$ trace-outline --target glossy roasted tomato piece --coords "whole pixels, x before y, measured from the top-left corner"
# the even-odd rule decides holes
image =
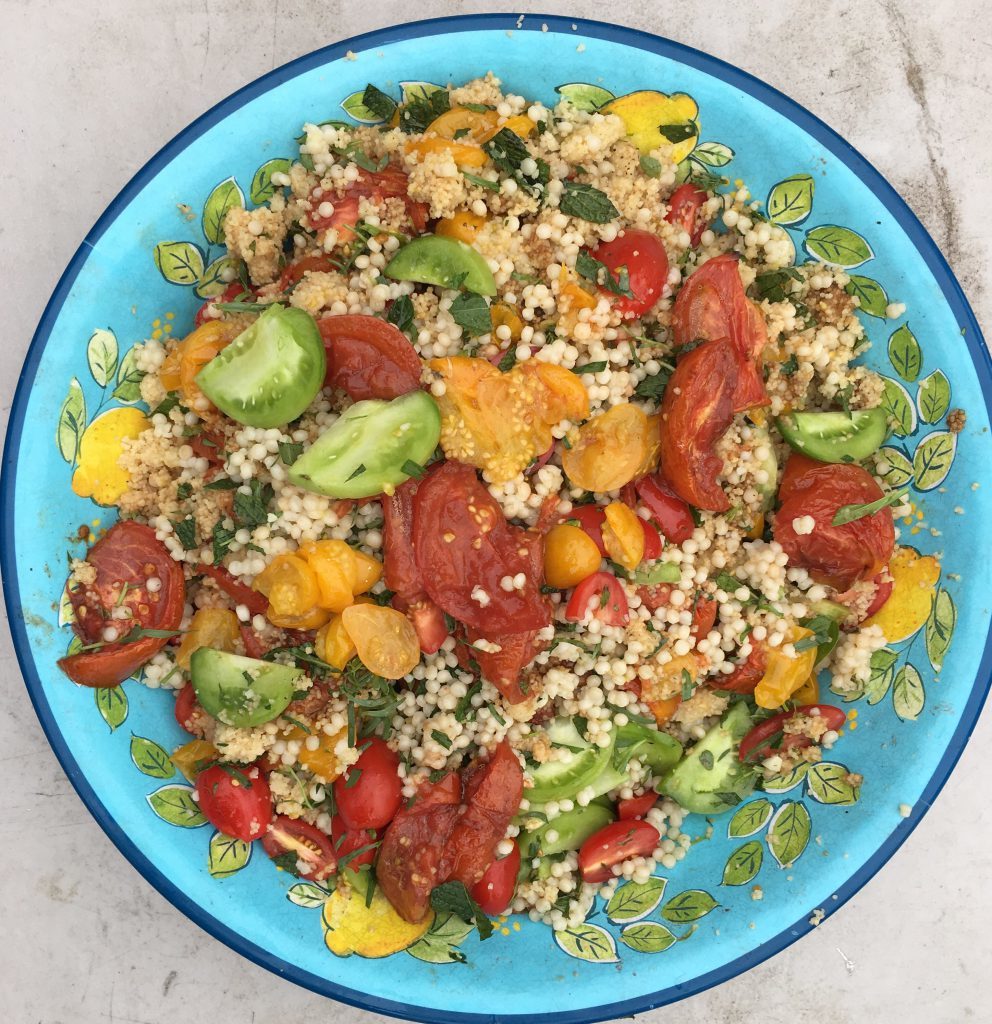
[[[650,513],[652,519],[667,541],[677,544],[681,544],[690,539],[695,528],[695,523],[689,505],[674,492],[661,473],[642,477],[635,482],[636,492],[641,501]]]
[[[627,228],[614,241],[600,243],[591,253],[592,257],[603,263],[611,273],[614,281],[618,280],[620,268],[626,267],[628,274],[630,291],[633,297],[621,296],[613,297],[613,305],[624,318],[635,318],[643,315],[658,301],[668,280],[669,263],[666,251],[660,239],[655,235],[639,229]]]
[[[413,546],[422,581],[429,597],[445,612],[472,628],[491,635],[522,633],[550,624],[550,605],[540,590],[543,578],[543,539],[537,534],[508,524],[500,507],[469,466],[447,461],[433,469],[420,481],[414,499]],[[508,592],[501,587],[502,578],[523,576],[523,587]]]
[[[363,829],[359,830],[348,829],[340,815],[335,815],[331,822],[331,835],[334,845],[334,851],[342,870],[345,866],[357,874],[361,867],[373,863],[378,845],[375,831]]]
[[[611,878],[613,866],[631,858],[650,855],[660,843],[660,834],[656,828],[643,820],[631,819],[613,822],[593,834],[580,848],[578,860],[583,881],[589,883],[605,882]]]
[[[618,818],[622,821],[643,818],[650,809],[654,807],[659,798],[659,794],[652,789],[638,796],[619,800],[617,804]]]
[[[392,399],[420,388],[422,366],[419,356],[408,338],[395,326],[377,317],[369,315],[351,314],[323,316],[317,322],[327,353],[327,371],[325,385],[343,390],[355,401],[370,399]]]
[[[334,794],[338,812],[348,829],[382,829],[392,820],[400,806],[402,798],[402,783],[398,775],[399,757],[381,738],[374,737],[362,743],[367,745],[356,763],[348,768],[334,783]]]
[[[753,694],[756,686],[764,676],[767,664],[767,649],[763,643],[752,641],[751,651],[744,660],[738,662],[730,674],[712,677],[711,685],[715,689],[745,694]]]
[[[808,464],[813,461],[795,453],[789,458],[780,491],[781,506],[775,518],[773,536],[787,553],[790,565],[807,569],[815,580],[845,592],[857,581],[874,577],[888,564],[895,546],[894,522],[891,509],[887,508],[839,526],[832,525],[835,515],[842,506],[868,504],[883,497],[883,492],[873,477],[860,466],[844,464]],[[798,533],[794,524],[808,516],[814,521],[810,533]],[[800,460],[794,468],[793,461]]]
[[[280,815],[272,820],[266,833],[261,837],[263,849],[270,858],[275,859],[288,854],[296,858],[293,873],[302,878],[318,882],[325,880],[337,870],[337,860],[332,839],[313,825],[302,820]]]
[[[268,607],[268,601],[264,596],[236,578],[225,567],[201,563],[197,571],[213,579],[217,586],[237,604],[244,605],[249,611],[251,615],[265,614]]]
[[[663,549],[663,542],[659,531],[649,522],[641,518],[640,520],[644,536],[644,551],[643,560],[646,562],[655,560],[660,557]]]
[[[557,523],[545,534],[544,563],[544,576],[547,585],[559,589],[571,588],[599,569],[602,556],[595,542],[589,534],[578,526],[570,523]]]
[[[504,857],[494,860],[486,870],[480,879],[471,889],[471,895],[482,911],[489,915],[499,915],[508,910],[514,893],[521,862],[520,846],[514,841],[511,853]]]
[[[575,507],[565,515],[562,521],[568,524],[574,522],[591,537],[603,558],[608,557],[602,531],[605,520],[605,510],[603,506],[590,504]]]
[[[669,210],[665,218],[669,223],[680,226],[690,237],[690,244],[695,247],[699,244],[701,235],[706,225],[698,213],[708,197],[706,192],[690,182],[678,186],[669,199]]]
[[[344,244],[354,237],[353,229],[359,220],[360,200],[365,197],[378,206],[388,199],[401,199],[404,203],[407,213],[417,233],[422,232],[427,222],[428,207],[424,204],[413,200],[408,194],[408,179],[406,173],[396,165],[390,165],[380,171],[360,170],[356,179],[348,184],[343,194],[339,195],[332,191],[321,191],[320,195],[312,194],[310,198],[311,211],[308,216],[312,227],[319,232],[333,228],[338,231],[338,244]],[[322,213],[321,208],[326,201],[331,207],[330,212]]]
[[[709,596],[701,593],[696,596],[693,606],[693,620],[691,628],[692,635],[698,639],[705,637],[713,628],[716,620],[718,609],[717,602]]]
[[[467,641],[471,648],[467,653],[477,662],[483,678],[493,684],[510,704],[522,703],[529,695],[522,687],[521,676],[524,669],[538,654],[548,646],[548,641],[538,640],[539,630],[535,630],[486,638],[472,630],[467,630]],[[482,638],[499,646],[499,651],[483,650],[473,645]]]
[[[255,765],[242,768],[220,764],[210,766],[198,774],[195,787],[199,809],[212,825],[225,834],[249,843],[265,835],[272,817],[271,793],[264,773]]]
[[[875,595],[863,614],[862,621],[870,618],[884,607],[894,591],[894,581],[891,577],[883,578],[887,575],[883,569],[874,579],[876,586]]]
[[[328,254],[305,256],[300,258],[287,265],[280,276],[277,288],[280,292],[284,292],[291,286],[303,279],[308,273],[339,271],[339,263]]]
[[[613,574],[604,571],[595,573],[577,586],[567,604],[565,616],[568,621],[583,621],[589,618],[595,618],[609,625],[624,626],[629,622],[629,606],[621,583]]]

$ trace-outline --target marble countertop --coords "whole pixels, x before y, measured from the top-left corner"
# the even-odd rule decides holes
[[[48,296],[79,241],[126,180],[163,144],[200,112],[259,74],[325,43],[409,18],[410,4],[389,0],[366,6],[335,0],[77,0],[72,4],[0,0],[1,189],[7,200],[0,231],[7,296],[0,386],[5,420],[21,360]],[[366,1024],[382,1018],[314,996],[258,968],[208,937],[153,890],[116,851],[78,800],[40,732],[4,629],[0,649],[6,712],[0,724],[0,763],[11,793],[0,821],[0,916],[6,933],[0,965],[0,1003],[12,1024],[167,1024],[204,1021]],[[987,221],[992,223],[991,148],[986,120],[992,88],[992,43],[984,0],[869,0],[803,5],[757,0],[744,7],[694,0],[668,5],[635,0],[613,8],[587,0],[547,3],[513,8],[621,21],[713,53],[785,91],[842,133],[896,186],[941,245],[987,331],[992,320]],[[770,1024],[849,1024],[869,1020],[940,1024],[987,1020],[992,813],[984,797],[992,739],[992,718],[986,715],[933,811],[876,879],[809,937],[731,983],[640,1019],[695,1024],[760,1020]],[[415,12],[420,17],[491,10],[489,3],[424,1]]]

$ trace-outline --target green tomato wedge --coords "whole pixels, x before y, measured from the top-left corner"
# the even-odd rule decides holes
[[[222,723],[238,728],[251,728],[268,722],[278,717],[290,703],[303,678],[303,671],[290,667],[209,648],[198,648],[190,659],[190,676],[198,701],[207,712]]]
[[[481,295],[494,296],[497,290],[494,277],[485,258],[469,245],[455,239],[433,235],[424,235],[413,240],[400,249],[383,270],[385,275],[393,280],[423,283],[451,289],[462,288]]]
[[[337,498],[361,498],[374,496],[401,484],[417,473],[433,454],[440,438],[441,418],[437,403],[425,392],[415,391],[390,401],[376,400],[359,401],[347,409],[286,472],[290,482],[303,489]]]
[[[297,418],[307,409],[322,387],[326,370],[326,355],[322,339],[313,317],[301,309],[272,305],[197,374],[195,381],[210,401],[233,420],[246,425],[263,428],[282,426]]]
[[[849,414],[841,411],[819,412],[794,412],[778,418],[776,423],[783,437],[793,449],[819,461],[831,463],[859,462],[869,457],[883,444],[888,432],[887,416],[884,409],[880,408],[853,411]]]

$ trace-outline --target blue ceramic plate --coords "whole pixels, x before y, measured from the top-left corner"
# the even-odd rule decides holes
[[[584,1021],[625,1016],[699,991],[746,970],[806,933],[815,910],[830,914],[871,877],[903,842],[948,777],[980,712],[990,675],[988,604],[992,559],[977,550],[992,515],[992,443],[989,438],[990,362],[973,315],[940,252],[899,196],[853,149],[805,110],[748,75],[679,44],[625,29],[567,19],[499,15],[446,19],[388,29],[328,47],[265,76],[211,110],[174,139],[129,183],[88,235],[58,285],[32,343],[14,403],[3,464],[3,572],[8,611],[23,674],[45,732],[79,794],[115,844],[156,888],[207,931],[261,965],[316,991],[384,1013],[433,1021],[521,1019]],[[682,154],[698,168],[746,181],[774,218],[788,228],[800,261],[814,256],[850,269],[873,344],[866,361],[887,377],[886,401],[900,430],[888,443],[892,482],[908,484],[916,513],[902,528],[902,542],[943,558],[907,638],[878,654],[871,682],[848,705],[857,722],[835,751],[840,759],[715,821],[713,835],[663,880],[623,889],[579,928],[554,938],[546,927],[508,922],[486,943],[452,928],[386,960],[334,957],[323,944],[322,891],[276,872],[265,857],[212,837],[166,753],[181,741],[169,697],[131,681],[110,692],[76,688],[54,666],[71,640],[60,606],[69,540],[81,523],[106,527],[115,513],[73,493],[71,483],[88,425],[108,410],[136,403],[139,374],[127,352],[139,338],[186,332],[201,298],[218,290],[220,217],[228,205],[260,203],[269,195],[271,172],[295,155],[300,124],[363,113],[349,98],[371,81],[398,97],[403,83],[463,81],[493,69],[511,90],[554,104],[557,87],[580,84],[618,95],[645,88],[690,97],[699,129]],[[967,410],[967,429],[952,435],[943,423],[950,408]],[[884,320],[886,302],[906,303],[905,316]],[[851,786],[847,770],[865,775],[862,787]],[[700,818],[688,830],[702,836],[707,824]]]

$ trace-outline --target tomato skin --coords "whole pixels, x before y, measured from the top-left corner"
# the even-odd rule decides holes
[[[394,596],[392,606],[407,615],[417,635],[421,652],[427,654],[436,653],[447,639],[449,632],[443,611],[425,595],[410,603]]]
[[[194,318],[194,327],[200,327],[206,320],[214,318],[207,316],[207,310],[213,305],[217,303],[227,303],[233,301],[246,290],[251,291],[247,289],[239,282],[233,282],[227,286],[221,294],[204,302],[197,311]]]
[[[655,560],[660,557],[663,547],[663,542],[659,531],[650,523],[641,518],[641,523],[644,535],[644,548],[643,561],[647,562]]]
[[[332,839],[313,825],[302,820],[280,815],[273,819],[261,840],[263,848],[268,856],[273,859],[289,852],[296,852],[298,861],[307,862],[307,870],[299,870],[299,877],[319,882],[324,880],[336,871],[337,859]],[[290,844],[294,841],[303,845],[303,849],[299,849]]]
[[[656,828],[643,820],[629,819],[614,822],[599,830],[585,841],[579,851],[579,866],[583,882],[599,883],[609,880],[612,876],[611,867],[633,857],[649,855],[660,843],[660,834]]]
[[[472,467],[447,461],[430,470],[418,485],[413,504],[413,548],[423,585],[429,597],[449,615],[488,636],[499,636],[543,628],[551,621],[550,604],[540,589],[543,578],[543,540],[539,534],[508,524],[500,507],[481,483]],[[526,579],[523,589],[506,592],[500,586],[501,578],[522,573]],[[487,595],[488,603],[477,601],[478,587]]]
[[[687,503],[675,493],[662,475],[658,474],[639,478],[635,483],[636,492],[642,503],[647,508],[659,530],[666,540],[676,544],[681,544],[692,537],[695,527],[691,511]]]
[[[697,639],[704,637],[713,629],[716,620],[718,608],[717,602],[708,596],[700,593],[696,597],[693,606],[693,620],[690,633]]]
[[[484,913],[493,916],[502,914],[508,909],[514,893],[521,860],[519,845],[514,841],[512,852],[505,857],[493,861],[469,892]]]
[[[336,271],[339,266],[330,255],[312,255],[302,257],[286,266],[279,279],[277,287],[279,292],[285,292],[287,288],[303,279],[307,273]]]
[[[421,360],[407,337],[393,325],[377,317],[357,314],[323,316],[317,322],[327,353],[326,386],[343,389],[353,400],[396,398],[420,388]]]
[[[399,760],[395,752],[381,739],[373,736],[355,764],[351,766],[333,784],[338,813],[347,828],[354,830],[383,828],[393,819],[402,801],[402,784],[397,772]],[[357,773],[357,781],[352,780]]]
[[[742,763],[764,759],[775,752],[770,746],[761,747],[764,741],[775,735],[782,727],[784,723],[795,715],[811,715],[813,710],[826,721],[829,730],[839,731],[847,721],[846,713],[841,709],[831,705],[817,704],[800,706],[791,711],[781,712],[760,723],[744,736],[739,747],[739,759]],[[812,741],[807,737],[793,736],[787,747],[783,739],[783,749],[801,749],[810,745]],[[789,739],[789,733],[784,739]]]
[[[576,587],[566,606],[565,620],[576,622],[586,618],[588,608],[595,600],[595,605],[592,610],[592,617],[610,625],[626,625],[629,621],[629,607],[622,585],[613,574],[604,571],[593,574]],[[601,595],[606,592],[606,600],[604,605]]]
[[[832,521],[838,509],[845,505],[870,503],[883,497],[883,492],[872,476],[860,466],[845,464],[809,464],[813,461],[795,454],[789,457],[780,492],[781,506],[775,518],[773,536],[787,553],[790,565],[807,569],[815,580],[845,591],[858,581],[874,577],[888,564],[895,546],[894,523],[891,508],[885,508],[871,515],[840,526],[834,526]],[[814,519],[814,530],[808,534],[797,534],[793,525],[794,519],[809,515]],[[802,460],[793,468],[793,461]]]
[[[264,595],[238,580],[225,567],[201,563],[198,571],[214,580],[218,587],[237,603],[245,605],[253,616],[259,614],[264,615],[268,609],[268,602]]]
[[[767,648],[760,642],[752,641],[752,649],[746,658],[735,666],[734,671],[727,675],[715,677],[712,683],[713,688],[749,695],[753,693],[758,683],[765,674],[767,663]]]
[[[359,203],[361,198],[368,198],[378,205],[388,198],[399,198],[403,200],[412,223],[418,233],[423,231],[426,225],[428,208],[425,204],[413,201],[407,194],[408,181],[406,173],[397,165],[389,165],[381,171],[359,171],[358,178],[349,184],[341,197],[333,192],[324,192],[319,196],[311,196],[311,211],[308,217],[315,230],[338,229],[338,243],[346,243],[354,236],[352,229],[359,221]],[[326,199],[332,203],[335,211],[328,217],[322,217],[318,212],[320,204]]]
[[[669,263],[666,251],[660,239],[655,235],[639,229],[627,228],[612,242],[601,242],[590,254],[602,263],[611,271],[611,275],[616,281],[618,269],[625,266],[628,270],[629,288],[634,298],[623,296],[612,297],[613,305],[625,319],[637,318],[647,312],[659,299],[668,279]]]
[[[210,823],[225,834],[249,843],[264,836],[272,818],[272,803],[269,785],[262,771],[254,765],[237,771],[250,782],[250,788],[244,785],[220,765],[212,765],[198,774],[195,786],[200,810]]]
[[[891,579],[882,579],[882,572],[875,577],[876,591],[871,602],[865,611],[863,615],[862,621],[866,620],[878,612],[885,605],[892,594],[894,587],[894,581]]]
[[[527,632],[484,638],[500,645],[501,651],[489,652],[472,647],[468,652],[476,661],[484,678],[493,684],[510,704],[522,703],[527,697],[520,684],[521,672],[551,641],[538,641],[539,630],[532,630]],[[471,630],[467,630],[467,640],[470,645],[484,637]]]
[[[375,843],[376,839],[376,832],[369,830],[356,830],[348,829],[339,814],[333,816],[331,823],[331,837],[333,841],[335,856],[339,861],[343,861],[347,855]],[[375,847],[358,854],[347,861],[346,867],[357,873],[360,867],[370,864],[374,861],[376,853]]]
[[[643,818],[651,808],[655,806],[659,798],[659,794],[652,789],[642,794],[634,797],[619,800],[617,804],[618,818],[622,821]]]
[[[661,458],[669,485],[686,502],[699,508],[717,512],[726,512],[731,504],[716,479],[723,469],[723,461],[715,452],[715,446],[730,425],[734,415],[732,401],[737,379],[736,364],[730,342],[723,338],[703,343],[679,359],[663,398],[661,409]]]
[[[195,691],[191,683],[187,682],[176,695],[174,710],[174,715],[177,722],[182,729],[191,735],[198,736],[201,731],[198,727],[197,716],[204,713],[197,703]]]
[[[678,187],[669,198],[669,211],[664,218],[670,223],[681,227],[689,234],[691,246],[697,246],[706,224],[699,219],[699,210],[708,197],[706,192],[690,182],[686,182]]]
[[[605,509],[599,505],[583,505],[574,508],[559,520],[566,523],[573,520],[577,522],[580,528],[584,530],[596,544],[603,558],[608,557],[605,545],[602,529],[605,522]]]

